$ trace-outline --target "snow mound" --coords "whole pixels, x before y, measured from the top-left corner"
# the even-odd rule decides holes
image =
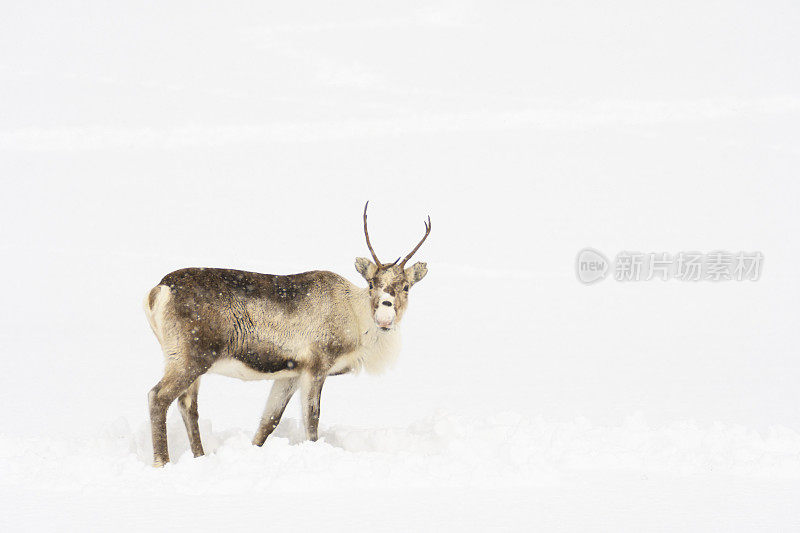
[[[6,487],[59,491],[167,491],[188,494],[239,494],[260,492],[320,490],[329,487],[368,489],[375,488],[455,487],[488,489],[556,485],[564,473],[579,471],[620,471],[664,473],[681,476],[721,473],[743,476],[800,478],[800,433],[776,426],[763,435],[743,427],[717,424],[704,428],[693,422],[679,422],[651,428],[637,415],[618,427],[596,426],[583,418],[564,424],[530,420],[509,412],[481,421],[442,412],[404,428],[359,428],[340,426],[322,428],[320,442],[304,442],[300,421],[286,418],[262,448],[251,446],[252,430],[234,429],[215,431],[207,420],[200,423],[207,456],[192,458],[182,423],[177,416],[170,418],[168,429],[172,462],[163,469],[152,469],[149,428],[142,422],[135,432],[124,418],[107,425],[102,435],[81,440],[0,437],[0,478]]]

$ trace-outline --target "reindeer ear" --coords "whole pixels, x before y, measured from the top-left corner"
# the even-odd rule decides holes
[[[428,271],[426,262],[417,262],[412,266],[406,269],[405,270],[405,275],[410,285],[412,285],[424,278]]]
[[[378,269],[378,267],[367,258],[360,257],[355,259],[355,268],[366,280],[370,280],[374,276]]]

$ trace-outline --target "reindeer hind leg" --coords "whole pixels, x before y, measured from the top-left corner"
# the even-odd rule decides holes
[[[148,397],[151,425],[154,459],[153,464],[158,467],[166,464],[169,460],[166,430],[166,420],[167,410],[174,400],[191,386],[203,372],[199,368],[182,366],[179,362],[168,362],[164,376],[150,391]]]
[[[201,378],[198,377],[178,398],[178,404],[187,432],[192,452],[195,458],[204,455],[204,452],[200,435],[198,420],[198,403],[197,403],[199,387]]]

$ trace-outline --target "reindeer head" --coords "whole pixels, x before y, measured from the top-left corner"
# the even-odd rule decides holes
[[[367,244],[375,263],[366,258],[360,257],[356,259],[355,264],[356,270],[368,281],[373,315],[373,319],[380,328],[387,331],[392,329],[401,319],[407,305],[410,288],[427,274],[427,265],[423,262],[417,262],[413,266],[405,268],[406,263],[422,245],[431,231],[430,216],[425,224],[425,235],[412,251],[400,263],[400,258],[390,264],[384,264],[380,262],[371,245],[367,227],[367,203],[364,210],[364,229]]]

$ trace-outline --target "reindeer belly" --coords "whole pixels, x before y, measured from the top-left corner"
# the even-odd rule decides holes
[[[279,379],[298,375],[298,370],[289,368],[275,369],[271,371],[262,371],[267,369],[257,369],[252,367],[240,360],[228,357],[217,360],[208,370],[208,373],[212,373],[235,378],[247,381],[254,380],[266,380]]]
[[[294,376],[298,374],[298,363],[289,353],[282,350],[270,342],[262,342],[236,352],[229,356],[217,360],[208,371],[244,380],[252,380],[275,379]]]

